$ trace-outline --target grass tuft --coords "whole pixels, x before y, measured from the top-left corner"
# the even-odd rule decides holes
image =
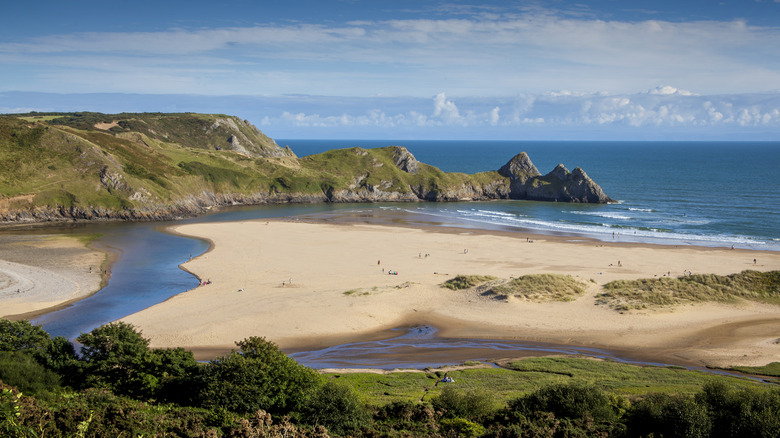
[[[533,274],[519,277],[501,285],[496,286],[491,290],[494,294],[506,296],[512,296],[525,299],[537,301],[570,301],[583,294],[585,290],[584,285],[579,281],[568,275],[552,274]]]
[[[616,310],[632,310],[664,307],[688,303],[711,302],[733,302],[739,299],[743,299],[780,304],[780,271],[762,272],[747,270],[740,273],[724,276],[712,274],[700,274],[674,278],[664,278],[614,281],[604,285],[604,292],[596,296],[597,304],[606,305]]]
[[[496,277],[483,275],[459,275],[445,282],[441,286],[448,289],[457,290],[469,289],[496,279]]]

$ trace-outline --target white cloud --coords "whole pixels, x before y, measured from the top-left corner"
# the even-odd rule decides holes
[[[780,93],[755,95],[698,96],[692,93],[682,93],[672,87],[664,87],[666,92],[625,95],[612,95],[601,93],[573,96],[569,94],[549,94],[511,98],[463,98],[459,105],[457,98],[448,98],[443,91],[429,100],[431,111],[420,110],[425,100],[408,100],[405,111],[388,113],[384,110],[373,109],[362,112],[344,113],[332,115],[284,112],[277,116],[265,116],[263,126],[271,127],[289,124],[298,127],[365,127],[388,128],[412,127],[423,128],[486,129],[492,127],[510,130],[525,127],[542,127],[552,131],[563,128],[574,128],[586,131],[595,127],[627,128],[639,133],[688,127],[693,129],[708,128],[715,132],[719,129],[736,128],[759,128],[780,134]],[[501,108],[514,104],[523,109],[507,117],[501,117]],[[370,99],[372,105],[382,107],[382,98]]]
[[[542,94],[550,90],[567,90],[572,95],[604,91],[615,94],[651,89],[659,84],[675,83],[682,89],[662,85],[649,93],[685,95],[688,88],[709,94],[755,92],[780,88],[780,28],[751,26],[742,21],[717,22],[611,21],[563,16],[534,7],[517,14],[475,14],[457,19],[426,19],[348,22],[329,25],[305,23],[191,30],[179,29],[157,32],[89,32],[47,36],[0,44],[0,82],[10,89],[98,92],[159,92],[149,77],[159,76],[179,85],[170,91],[210,94],[241,94],[324,93],[358,96],[384,95],[428,96],[444,88],[451,95],[485,95]]]
[[[2,92],[0,96],[0,112],[57,111],[98,111],[107,113],[157,111],[223,113],[234,114],[258,124],[269,135],[279,138],[448,138],[554,139],[564,137],[571,139],[634,139],[638,138],[685,139],[739,139],[777,140],[780,136],[780,91],[772,93],[721,95],[682,95],[678,93],[656,94],[645,92],[630,94],[589,93],[569,94],[528,94],[498,97],[453,97],[442,92],[427,98],[318,96],[314,95],[260,96],[139,95],[65,94]]]
[[[456,122],[461,119],[457,106],[453,102],[446,99],[446,96],[444,92],[437,94],[434,98],[434,110],[432,116],[440,118],[445,122],[449,123]]]
[[[694,94],[689,91],[685,90],[681,90],[671,86],[665,85],[663,86],[659,86],[654,89],[649,91],[649,94],[662,95],[675,95],[690,96]]]
[[[489,125],[494,126],[498,125],[500,118],[499,114],[500,110],[500,107],[496,107],[492,109],[489,115]]]

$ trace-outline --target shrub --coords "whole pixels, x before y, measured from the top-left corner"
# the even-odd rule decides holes
[[[181,393],[182,388],[177,383],[195,373],[197,366],[191,352],[180,348],[174,349],[149,349],[147,340],[132,325],[122,322],[116,322],[95,329],[89,333],[80,335],[77,339],[82,344],[81,357],[86,386],[110,389],[117,394],[146,399],[152,399],[166,393],[169,399],[178,400],[187,397]]]
[[[666,438],[701,438],[710,437],[711,423],[705,406],[696,402],[693,398],[681,395],[651,394],[651,395],[634,404],[629,411],[627,424],[629,436],[647,437],[652,436],[662,436]]]
[[[725,437],[757,437],[780,436],[780,390],[776,388],[762,388],[734,390],[719,382],[707,383],[696,396],[696,400],[706,408],[712,423],[712,437],[716,438]]]
[[[440,423],[443,436],[448,437],[477,437],[482,435],[486,432],[483,426],[462,418],[455,418],[451,419],[442,419]]]
[[[24,320],[16,321],[11,321],[4,319],[0,319],[0,351],[41,350],[47,346],[50,341],[49,334],[43,330],[40,326],[33,325],[28,321]]]
[[[447,385],[442,391],[440,395],[432,400],[433,407],[442,412],[443,416],[451,418],[459,417],[473,420],[477,420],[485,418],[494,412],[496,408],[496,401],[494,396],[490,391],[477,389],[465,391],[460,391],[455,388]]]
[[[578,420],[592,420],[601,423],[611,423],[618,419],[619,406],[599,388],[592,385],[577,383],[563,384],[549,385],[523,397],[509,402],[509,410],[517,414],[528,417],[537,412],[550,412],[558,418],[566,418]]]
[[[221,407],[237,413],[251,413],[262,409],[273,414],[286,414],[290,412],[299,412],[304,406],[307,396],[312,393],[319,381],[319,375],[312,370],[299,364],[285,354],[273,343],[262,338],[252,337],[236,343],[241,348],[211,362],[201,368],[196,382],[198,394],[197,399],[201,406],[213,409]]]
[[[314,394],[307,402],[304,412],[304,421],[314,426],[323,425],[331,432],[342,435],[350,431],[356,430],[367,423],[368,413],[357,395],[351,387],[333,381],[329,381],[317,389]]]
[[[41,365],[30,354],[22,352],[0,352],[0,381],[15,387],[24,393],[39,395],[49,392],[55,392],[60,390],[60,376]]]

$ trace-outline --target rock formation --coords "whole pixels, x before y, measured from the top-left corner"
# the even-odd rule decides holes
[[[578,166],[570,173],[561,163],[546,175],[542,176],[530,160],[527,154],[524,152],[514,157],[497,172],[501,175],[510,179],[510,189],[509,198],[514,199],[565,202],[594,203],[606,203],[612,201],[595,182]]]

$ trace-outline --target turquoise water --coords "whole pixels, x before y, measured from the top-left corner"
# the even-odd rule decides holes
[[[405,146],[418,160],[451,172],[473,173],[498,169],[516,154],[525,150],[541,173],[545,174],[562,162],[570,171],[575,167],[582,167],[616,203],[604,205],[566,204],[521,201],[509,202],[416,204],[395,206],[400,209],[446,220],[468,221],[478,227],[499,225],[553,233],[580,234],[605,240],[617,239],[658,243],[722,246],[780,251],[780,174],[780,142],[573,142],[433,141],[277,140],[280,145],[289,145],[300,157],[334,148],[358,146],[368,148],[396,145]]]

